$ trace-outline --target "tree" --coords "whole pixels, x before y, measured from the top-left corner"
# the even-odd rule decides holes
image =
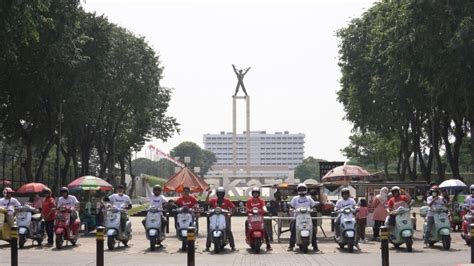
[[[205,175],[216,160],[215,154],[209,151],[205,150],[201,148],[196,144],[192,142],[182,142],[177,146],[172,149],[170,153],[172,157],[180,157],[180,160],[183,161],[185,157],[190,157],[191,161],[187,166],[192,170],[196,167],[201,167],[201,176]]]
[[[174,174],[175,165],[171,162],[167,160],[163,159],[158,161],[154,161],[144,158],[139,158],[132,161],[133,173],[134,175],[145,174],[160,177],[166,179],[170,177]]]
[[[305,158],[302,163],[298,165],[295,169],[295,177],[299,179],[302,181],[309,179],[320,180],[320,171],[319,162],[325,161],[326,160],[318,159],[313,158],[315,157],[310,156],[306,158]]]

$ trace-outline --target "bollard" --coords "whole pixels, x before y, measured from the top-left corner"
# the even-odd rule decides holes
[[[471,245],[470,244],[471,248],[471,263],[474,263],[474,223],[473,223],[469,225],[470,229]]]
[[[96,230],[96,265],[99,266],[103,266],[104,264],[104,234],[105,228],[101,226],[98,226]]]
[[[388,266],[389,264],[389,247],[388,242],[389,236],[388,229],[385,225],[380,228],[381,232],[380,234],[381,238],[381,244],[382,262],[382,266]]]
[[[18,266],[18,227],[15,225],[14,224],[11,228],[10,238],[11,254],[11,265],[14,266]]]
[[[169,219],[170,217],[169,212],[166,212],[166,225],[165,223],[166,229],[166,233],[169,234]],[[175,215],[174,218],[175,219],[178,217]]]
[[[187,265],[190,266],[194,266],[195,264],[195,242],[196,238],[195,233],[195,227],[189,227],[187,233]]]

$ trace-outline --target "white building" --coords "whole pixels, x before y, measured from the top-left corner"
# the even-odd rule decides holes
[[[277,132],[273,134],[266,133],[266,131],[250,131],[251,147],[251,166],[287,166],[291,171],[302,162],[304,158],[304,151],[305,135],[301,133],[291,134],[287,131],[283,132]],[[232,132],[222,132],[219,134],[204,134],[203,139],[205,149],[213,152],[217,158],[216,166],[232,166]],[[237,134],[237,166],[243,166],[247,164],[246,135],[244,131],[242,134]]]

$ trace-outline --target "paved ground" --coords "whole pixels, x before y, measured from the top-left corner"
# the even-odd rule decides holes
[[[287,242],[273,244],[273,251],[254,254],[245,243],[243,225],[244,217],[237,217],[232,220],[234,234],[238,251],[232,253],[228,248],[221,254],[203,252],[205,244],[205,229],[201,227],[201,236],[197,239],[196,265],[333,265],[381,265],[380,242],[371,242],[360,245],[361,250],[351,254],[341,248],[331,239],[321,239],[322,233],[317,233],[320,240],[320,253],[303,254],[298,251],[292,252],[286,252]],[[180,243],[174,236],[173,228],[164,243],[164,247],[153,252],[150,251],[140,222],[141,218],[135,216],[132,220],[133,228],[133,238],[128,247],[105,252],[105,265],[186,265],[187,254],[179,252]],[[396,249],[390,246],[390,265],[455,265],[470,262],[470,247],[466,246],[460,237],[458,231],[452,234],[453,241],[451,250],[447,251],[442,250],[440,245],[424,250],[419,229],[415,235],[414,252],[408,253],[403,249]],[[36,247],[28,246],[24,249],[19,251],[20,256],[19,261],[20,265],[95,265],[95,237],[80,237],[78,246],[74,247],[70,246],[60,250],[50,247]],[[10,265],[10,250],[6,242],[0,242],[0,265]],[[324,227],[326,233],[331,234],[329,223],[326,219]],[[418,219],[418,229],[422,228],[420,219]],[[205,224],[205,219],[201,217],[201,225]]]

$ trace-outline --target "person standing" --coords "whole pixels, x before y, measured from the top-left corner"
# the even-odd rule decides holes
[[[381,191],[380,189],[380,194],[376,195],[376,196],[372,203],[372,208],[374,208],[373,217],[374,222],[373,229],[373,236],[372,240],[375,241],[379,238],[380,228],[385,222],[386,218],[388,214],[386,210],[386,205],[388,198],[388,188],[386,187],[382,187]]]
[[[367,223],[368,211],[367,203],[366,199],[360,199],[359,201],[359,205],[357,209],[356,217],[356,221],[358,226],[358,237],[361,243],[367,243],[365,232]]]
[[[42,206],[41,214],[45,222],[45,230],[47,234],[47,244],[49,245],[53,245],[54,241],[54,220],[56,212],[55,210],[56,208],[56,202],[54,197],[53,197],[50,189],[45,190],[45,195],[44,200]]]

